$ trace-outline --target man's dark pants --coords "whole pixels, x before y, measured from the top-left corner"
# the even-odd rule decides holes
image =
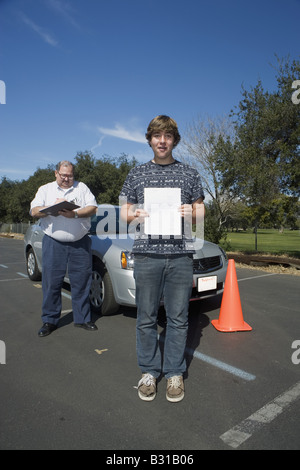
[[[42,254],[43,258],[42,279],[43,296],[42,313],[42,322],[57,325],[61,314],[61,290],[67,269],[71,287],[72,303],[74,323],[85,323],[91,321],[91,316],[89,299],[89,295],[91,283],[92,265],[91,240],[87,235],[75,242],[60,242],[46,235],[43,237]]]

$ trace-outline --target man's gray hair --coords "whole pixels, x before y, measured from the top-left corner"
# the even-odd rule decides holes
[[[65,160],[58,162],[56,166],[56,170],[58,173],[61,167],[62,166],[66,167],[70,167],[71,165],[73,173],[74,171],[74,164],[66,160]]]

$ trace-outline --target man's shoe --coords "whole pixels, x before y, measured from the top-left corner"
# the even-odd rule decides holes
[[[147,373],[146,374],[142,374],[142,378],[141,379],[138,383],[138,394],[141,399],[145,401],[152,401],[156,396],[156,379],[151,374]]]
[[[181,401],[184,397],[184,387],[183,378],[180,374],[180,376],[174,376],[168,379],[167,380],[167,384],[166,397],[168,401],[173,402],[177,402]]]
[[[79,327],[85,329],[89,331],[94,331],[98,330],[97,326],[92,322],[89,322],[80,324],[74,323],[75,328],[76,327]]]
[[[53,324],[49,323],[44,323],[41,329],[39,330],[38,335],[38,336],[43,337],[50,335],[53,331],[57,329],[57,326]]]

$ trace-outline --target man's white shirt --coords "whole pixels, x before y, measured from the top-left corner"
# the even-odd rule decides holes
[[[30,214],[33,207],[44,206],[50,206],[56,203],[57,199],[63,198],[70,202],[73,202],[83,208],[87,206],[98,206],[95,197],[84,183],[75,181],[72,187],[66,189],[62,188],[55,181],[44,185],[39,188],[31,204]],[[53,217],[55,216],[48,216],[40,219],[40,224],[44,233],[53,238],[59,241],[66,242],[73,242],[79,240],[88,233],[90,226],[90,217],[82,218],[72,218],[72,219],[61,216]]]

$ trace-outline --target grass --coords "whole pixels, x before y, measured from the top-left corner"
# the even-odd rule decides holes
[[[284,254],[293,257],[300,258],[300,230],[296,230],[292,231],[287,229],[281,233],[277,230],[273,229],[258,229],[257,234],[257,253],[270,253],[280,255]],[[252,253],[256,253],[255,248],[255,234],[251,231],[244,232],[228,232],[226,239],[221,240],[220,245],[228,251],[236,251]]]

